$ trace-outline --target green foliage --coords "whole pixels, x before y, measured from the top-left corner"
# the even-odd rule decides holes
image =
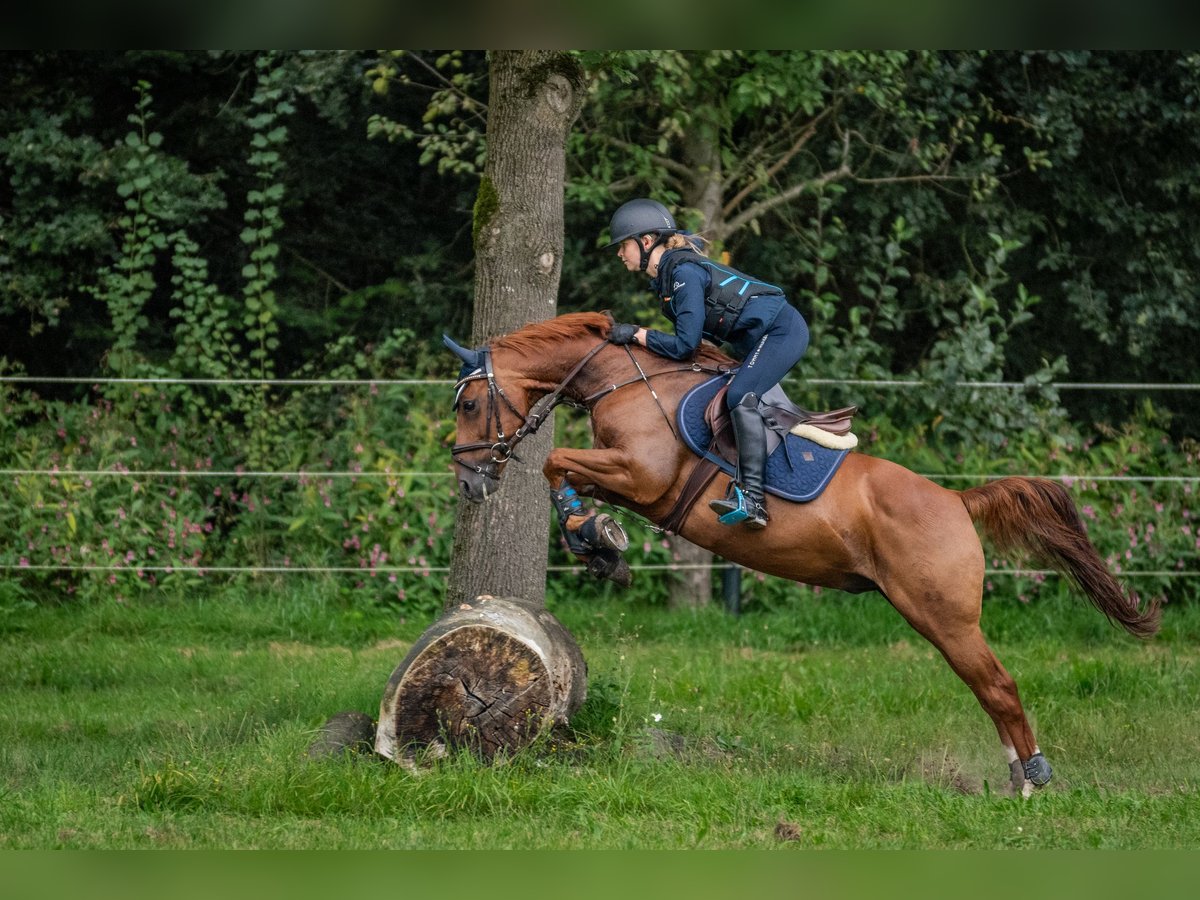
[[[102,186],[109,163],[101,146],[91,135],[72,136],[64,130],[68,114],[39,111],[32,112],[23,126],[0,137],[0,157],[6,170],[10,194],[0,217],[0,286],[0,314],[8,316],[23,314],[28,328],[35,334],[47,325],[56,326],[70,294],[82,278],[92,276],[74,262],[81,247],[104,253],[111,244],[101,209],[83,200]]]
[[[152,101],[147,83],[140,83],[117,194],[124,199],[122,254],[89,290],[109,311],[115,336],[107,361],[119,376],[198,376],[226,381],[208,388],[168,384],[158,387],[111,386],[88,403],[46,402],[36,393],[5,388],[4,461],[15,470],[54,468],[99,474],[47,478],[36,474],[18,476],[1,514],[16,543],[5,551],[5,563],[20,569],[20,586],[46,596],[123,595],[161,583],[178,586],[197,583],[207,567],[311,565],[362,570],[362,577],[343,579],[349,593],[428,610],[440,607],[441,584],[430,580],[429,565],[446,565],[449,551],[445,522],[452,518],[453,482],[391,472],[444,468],[445,421],[399,395],[380,405],[377,388],[346,394],[322,385],[274,397],[264,385],[237,381],[272,378],[278,339],[278,305],[274,291],[283,194],[280,151],[288,135],[279,118],[292,112],[283,68],[261,57],[249,142],[258,185],[249,192],[241,240],[248,252],[241,305],[210,283],[208,263],[184,226],[190,201],[176,192],[175,168],[161,155],[162,135],[149,129]],[[385,378],[395,357],[407,354],[414,334],[399,329],[364,352],[348,337],[334,344],[301,375],[354,379],[370,374]],[[169,263],[171,271],[171,317],[178,319],[169,366],[152,361],[158,350],[147,339],[146,305],[162,293],[155,276]],[[408,592],[374,570],[392,560],[406,560],[423,578]],[[239,479],[242,469],[298,471],[320,459],[318,471],[275,483]],[[366,478],[320,478],[320,470],[364,473]],[[160,473],[120,478],[108,473]],[[215,480],[206,471],[229,473]]]
[[[927,473],[1027,472],[1180,476],[1196,470],[1184,392],[1125,403],[1118,394],[1054,392],[1048,384],[1067,377],[1192,379],[1194,245],[1185,218],[1193,201],[1195,58],[1188,54],[673,51],[578,53],[591,76],[590,99],[573,138],[561,309],[600,308],[666,328],[644,285],[589,252],[614,202],[645,191],[679,203],[684,221],[702,224],[696,174],[721,177],[718,246],[740,266],[784,285],[813,326],[811,349],[787,387],[807,407],[859,403],[868,450]],[[8,185],[0,209],[0,329],[5,369],[217,379],[446,377],[453,369],[435,336],[469,329],[471,234],[490,210],[474,179],[483,158],[487,58],[480,53],[278,54],[11,55],[0,64],[18,89],[0,114],[0,161]],[[4,467],[149,472],[183,467],[236,473],[228,478],[16,476],[4,488],[5,564],[81,564],[110,548],[122,571],[69,575],[28,568],[2,588],[21,602],[76,595],[130,597],[154,585],[189,585],[207,565],[353,568],[326,583],[348,603],[436,610],[455,499],[445,448],[453,439],[448,399],[440,389],[235,384],[111,386],[74,398],[66,387],[45,395],[4,386]],[[1094,538],[1114,567],[1176,571],[1195,549],[1191,488],[1186,482],[1133,485],[1095,480],[1072,485]],[[666,567],[675,561],[660,534],[628,516],[634,563]],[[581,591],[616,599],[618,589],[556,570],[548,586],[555,602]],[[920,391],[808,385],[805,378],[923,380]],[[646,569],[627,598],[651,606],[665,603],[668,574]],[[1189,599],[1188,580],[1164,577],[1133,582],[1150,593]],[[559,415],[559,443],[589,444],[586,422]],[[749,604],[790,596],[792,585],[754,580]],[[575,569],[547,515],[552,567]],[[296,479],[238,478],[237,471],[305,471]],[[954,381],[1004,381],[1022,388],[955,388]],[[387,564],[416,569],[388,581]],[[1064,407],[1097,420],[1064,421]],[[165,554],[175,572],[149,571]],[[1026,577],[1021,594],[1044,589]]]
[[[211,545],[216,517],[206,481],[127,474],[142,471],[203,471],[225,456],[224,441],[205,426],[175,409],[164,392],[147,387],[135,388],[116,403],[97,394],[92,404],[47,402],[34,392],[6,392],[0,429],[5,443],[5,468],[63,470],[61,475],[23,475],[12,477],[0,508],[0,523],[11,539],[3,552],[3,563],[19,567],[14,574],[21,585],[43,599],[131,597],[161,582],[179,586],[199,584],[199,567],[221,553]],[[61,566],[65,569],[23,570],[28,566]],[[69,571],[92,566],[98,571]]]
[[[414,51],[391,51],[364,74],[375,94],[387,95],[389,91],[414,88],[429,92],[429,99],[419,128],[381,113],[371,114],[367,121],[367,133],[370,138],[383,138],[390,142],[414,142],[421,150],[420,160],[423,165],[436,164],[437,172],[474,176],[482,173],[486,157],[486,103],[479,98],[486,95],[486,73],[484,67],[464,65],[464,51],[450,51],[436,57],[431,63]]]

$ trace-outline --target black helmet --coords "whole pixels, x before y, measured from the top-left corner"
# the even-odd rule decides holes
[[[656,233],[666,235],[677,233],[678,229],[674,218],[667,208],[656,201],[646,198],[639,198],[624,203],[613,214],[610,223],[610,242],[602,249],[609,249],[618,245],[626,239],[648,233]]]

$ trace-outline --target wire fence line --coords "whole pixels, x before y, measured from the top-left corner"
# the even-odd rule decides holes
[[[193,378],[171,377],[99,377],[63,376],[0,375],[0,383],[67,384],[224,385],[253,386],[453,386],[457,382],[452,379],[402,379],[380,378],[343,379],[301,378]],[[969,381],[944,382],[918,379],[843,379],[805,378],[802,383],[813,386],[843,386],[897,388],[929,386],[1000,389],[1111,390],[1166,391],[1200,391],[1200,383],[1049,382]]]
[[[0,469],[0,476],[17,476],[40,475],[56,477],[165,477],[192,478],[359,478],[452,477],[455,473],[449,469],[445,471],[427,471],[405,470],[392,472],[384,471],[330,471],[308,470],[282,471],[216,470],[125,470],[82,470],[53,468],[49,469]]]
[[[55,468],[0,468],[0,477],[100,478],[257,479],[391,479],[413,478],[446,479],[455,477],[455,471],[400,470],[396,471],[332,471],[299,469],[286,471],[233,469],[229,470],[178,469],[156,470],[104,469],[79,470]],[[35,564],[22,563],[0,563],[0,571],[188,574],[355,574],[364,576],[445,575],[451,571],[450,566],[410,566],[174,565],[143,566],[132,563],[114,566],[98,565]],[[456,383],[451,379],[327,378],[290,378],[66,377],[19,375],[0,375],[0,383],[27,384],[229,385],[291,387],[317,386],[340,387],[450,387]],[[1045,384],[997,381],[961,381],[950,383],[905,379],[838,379],[804,378],[805,385],[886,388],[907,388],[936,385],[960,388],[1138,391],[1200,391],[1200,384],[1181,383],[1050,382]],[[1069,486],[1079,483],[1198,483],[1200,476],[1099,475],[1058,473],[1033,476],[1059,481]],[[990,481],[1011,477],[1013,473],[921,473],[932,481]],[[683,564],[630,564],[633,571],[676,572],[717,569],[721,563]],[[1200,569],[1121,571],[1121,578],[1155,577],[1159,578],[1198,577]],[[1052,570],[986,568],[987,577],[1043,577],[1060,575]],[[549,565],[548,573],[583,575],[587,570],[583,566]]]
[[[446,379],[357,379],[303,378],[281,379],[251,378],[192,378],[170,377],[138,377],[120,378],[114,377],[0,376],[0,383],[69,384],[194,385],[291,386],[452,386],[457,382]]]
[[[231,574],[271,573],[276,574],[356,574],[368,576],[394,574],[444,575],[452,571],[450,566],[384,566],[364,567],[342,566],[281,566],[277,565],[247,566],[200,565],[194,566],[144,566],[133,563],[117,566],[89,565],[0,563],[0,571],[62,571],[66,572],[195,574],[201,576],[212,573]],[[654,571],[677,572],[693,570],[715,570],[725,563],[701,564],[650,564],[630,563],[629,568],[633,571]],[[1123,578],[1200,576],[1200,570],[1136,570],[1117,573]],[[985,576],[1008,576],[1021,577],[1044,576],[1061,576],[1056,570],[985,568]],[[584,566],[550,565],[545,570],[552,573],[583,574],[588,571]]]
[[[84,470],[52,468],[48,469],[0,469],[0,476],[101,477],[165,477],[188,478],[351,478],[373,478],[394,479],[410,477],[450,478],[456,474],[453,470],[439,471],[399,470],[395,471],[331,471],[309,470],[281,471],[215,470]],[[988,481],[1011,477],[1034,477],[1060,481],[1069,486],[1077,482],[1140,482],[1193,483],[1200,482],[1200,476],[1152,476],[1126,475],[995,473],[918,473],[923,477],[936,481],[973,480]]]

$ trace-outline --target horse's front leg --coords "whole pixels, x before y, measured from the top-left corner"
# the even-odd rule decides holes
[[[664,478],[662,473],[648,470],[642,462],[619,448],[585,449],[556,448],[551,451],[543,467],[544,474],[553,490],[564,480],[577,489],[595,485],[606,493],[624,497],[636,506],[647,507],[659,500],[670,486],[670,477]]]
[[[626,587],[632,579],[628,565],[621,554],[628,546],[628,537],[621,526],[608,514],[585,511],[576,490],[588,486],[600,487],[604,491],[629,496],[637,480],[629,475],[631,464],[620,450],[556,450],[551,451],[543,470],[550,485],[552,503],[558,515],[559,524],[569,550],[588,564],[588,570],[594,577],[608,579]]]

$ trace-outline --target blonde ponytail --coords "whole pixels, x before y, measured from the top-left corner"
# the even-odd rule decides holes
[[[665,241],[665,246],[667,250],[682,249],[689,249],[707,257],[706,247],[709,242],[700,235],[692,234],[683,234],[677,233],[672,235]]]

